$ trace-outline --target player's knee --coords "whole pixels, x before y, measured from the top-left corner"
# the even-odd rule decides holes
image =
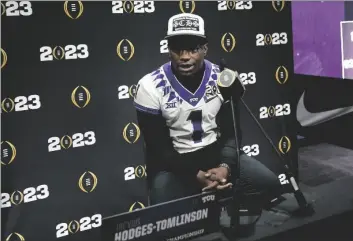
[[[152,180],[150,192],[150,201],[151,205],[169,201],[175,199],[179,198],[183,196],[183,191],[181,186],[174,174],[173,174],[169,172],[164,171],[157,173],[153,179]]]
[[[152,181],[152,189],[155,189],[163,192],[164,190],[173,185],[176,181],[176,177],[172,173],[164,171],[160,172],[158,172],[155,176]]]
[[[261,196],[273,197],[277,195],[281,190],[281,186],[277,177],[273,171],[272,171],[263,164],[254,158],[243,154],[240,160],[241,173],[243,179],[246,183],[245,188],[245,193],[252,193],[257,194]]]
[[[265,166],[263,164],[262,168],[263,166],[261,173],[262,171],[262,174],[261,179],[262,177],[264,181],[263,184],[269,189],[278,188],[280,184],[278,178],[275,173]]]
[[[222,162],[230,163],[234,163],[234,167],[237,163],[237,153],[236,148],[232,147],[234,146],[228,145],[230,146],[225,146],[221,151]]]
[[[250,173],[254,181],[255,181],[260,185],[264,185],[269,186],[276,185],[279,183],[277,177],[273,171],[272,171],[266,166],[258,160],[245,154],[243,154],[240,159],[241,161],[240,165],[244,168],[245,173]]]

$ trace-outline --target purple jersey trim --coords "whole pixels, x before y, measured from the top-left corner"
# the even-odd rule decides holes
[[[137,110],[152,114],[156,115],[161,114],[161,111],[159,109],[155,109],[143,106],[135,102],[133,102],[134,105]]]

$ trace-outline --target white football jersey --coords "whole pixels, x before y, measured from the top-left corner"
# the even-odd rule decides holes
[[[144,76],[138,83],[136,93],[134,100],[134,105],[138,110],[163,116],[169,128],[175,150],[180,153],[185,153],[194,151],[209,145],[217,140],[217,131],[216,116],[220,109],[223,102],[223,98],[219,91],[216,83],[220,71],[218,66],[205,59],[205,72],[201,83],[197,90],[193,94],[189,91],[177,80],[172,71],[170,62],[166,63],[156,70]]]

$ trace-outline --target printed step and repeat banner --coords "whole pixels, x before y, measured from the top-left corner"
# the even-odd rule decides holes
[[[138,126],[132,102],[137,82],[146,74],[168,61],[166,34],[168,18],[180,12],[196,13],[204,17],[209,38],[209,52],[207,59],[217,64],[220,58],[225,58],[230,68],[238,71],[247,91],[244,99],[286,160],[296,167],[297,160],[295,130],[290,127],[294,120],[294,107],[289,98],[289,89],[293,72],[290,3],[279,2],[219,1],[208,2],[188,1],[160,2],[156,1],[48,2],[16,1],[1,1],[1,75],[2,79],[1,106],[2,133],[1,138],[1,183],[2,239],[10,241],[21,240],[31,241],[74,240],[99,240],[99,230],[103,217],[146,207],[148,198],[145,179],[148,174],[144,161],[143,138]],[[243,150],[275,171],[281,183],[288,186],[288,181],[282,170],[283,165],[254,121],[241,105],[243,137]]]

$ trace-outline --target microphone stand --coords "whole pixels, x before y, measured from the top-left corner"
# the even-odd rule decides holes
[[[289,166],[279,152],[269,136],[264,129],[252,112],[243,99],[241,94],[240,96],[236,96],[236,102],[240,101],[244,106],[247,111],[260,129],[267,140],[275,151],[278,157],[284,165],[284,173],[289,180],[291,184],[295,197],[300,208],[293,213],[299,216],[312,216],[315,212],[312,205],[308,203],[305,197],[299,188],[299,187]],[[232,93],[230,96],[230,100],[232,116],[233,127],[237,157],[236,170],[232,174],[234,175],[233,180],[235,184],[233,188],[232,197],[233,201],[231,215],[230,226],[232,230],[236,231],[239,226],[240,222],[240,197],[238,189],[240,177],[240,147],[238,137],[239,130],[237,130],[237,125],[238,121],[235,112],[234,101]],[[226,65],[225,60],[221,58],[220,68],[221,72],[225,69]],[[235,81],[240,81],[237,76]]]
[[[231,197],[232,201],[232,204],[230,208],[230,235],[233,236],[233,231],[236,231],[239,226],[240,222],[240,194],[238,189],[240,178],[240,145],[238,137],[238,133],[241,131],[237,127],[238,122],[235,110],[234,103],[239,101],[239,98],[234,99],[231,93],[229,98],[231,110],[232,118],[233,129],[235,142],[236,154],[236,160],[235,167],[232,172],[232,182],[234,182],[234,185],[232,189],[232,193]],[[227,64],[224,59],[221,59],[220,66],[220,70],[221,72],[225,69]]]
[[[267,140],[275,151],[278,157],[281,161],[281,163],[284,163],[284,173],[289,180],[291,184],[293,191],[295,197],[299,206],[299,209],[293,212],[295,213],[292,214],[299,216],[309,216],[314,215],[315,211],[312,205],[308,203],[305,197],[299,187],[289,166],[274,144],[271,139],[257,119],[252,112],[245,102],[241,96],[240,100],[249,114],[255,122],[260,129]]]
[[[233,198],[233,209],[231,213],[230,224],[230,225],[231,230],[236,230],[240,223],[240,198],[239,192],[237,187],[239,187],[240,173],[240,147],[238,137],[237,123],[237,119],[235,114],[234,101],[232,96],[230,97],[230,101],[232,116],[233,128],[234,134],[237,159],[237,161],[235,171],[231,174],[235,176],[233,180],[234,180],[234,189],[232,190]]]

